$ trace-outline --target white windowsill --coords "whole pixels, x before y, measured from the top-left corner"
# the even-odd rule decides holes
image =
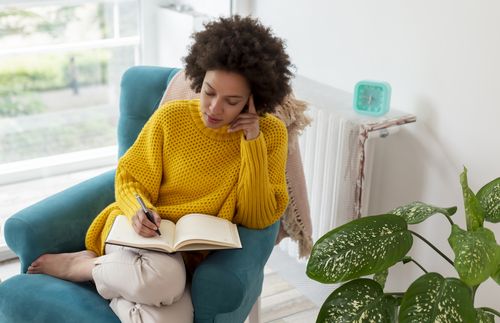
[[[58,175],[73,172],[90,169],[114,165],[117,161],[117,146],[108,146],[100,148],[68,153],[46,157],[32,159],[24,161],[0,164],[0,185],[10,184],[30,180]]]

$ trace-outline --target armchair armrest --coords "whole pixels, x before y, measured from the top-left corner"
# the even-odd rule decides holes
[[[113,170],[81,183],[37,203],[17,213],[8,219],[5,224],[5,239],[7,244],[20,258],[22,272],[26,272],[27,268],[36,258],[45,253],[57,253],[83,250],[86,231],[91,222],[100,211],[114,200],[114,170]]]
[[[201,263],[194,273],[191,290],[193,304],[195,309],[195,323],[216,322],[243,322],[260,294],[262,287],[264,265],[267,261],[274,246],[279,226],[279,221],[262,230],[254,230],[239,226],[238,229],[243,248],[216,251]]]

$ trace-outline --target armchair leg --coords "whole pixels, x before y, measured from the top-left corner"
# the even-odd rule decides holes
[[[246,322],[251,323],[261,323],[261,297],[259,296],[251,310],[247,319]]]

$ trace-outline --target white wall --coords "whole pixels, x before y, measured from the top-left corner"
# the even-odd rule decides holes
[[[188,46],[191,42],[190,36],[193,31],[201,30],[204,23],[209,21],[211,17],[226,16],[230,14],[230,4],[229,0],[213,0],[209,1],[199,0],[141,0],[142,33],[141,34],[143,43],[142,58],[142,65],[159,65],[169,67],[182,67],[183,63],[182,58],[187,55]],[[235,9],[246,8],[241,3],[236,3]],[[177,8],[172,11],[172,6]],[[170,8],[169,10],[161,9],[163,8]]]
[[[160,0],[145,0],[140,2],[141,18],[141,35],[143,47],[141,52],[143,65],[158,65],[158,43],[157,39],[158,31],[158,25],[157,16],[158,6],[160,6]]]
[[[422,0],[416,1],[376,0],[255,0],[253,4],[254,15],[273,28],[275,33],[287,40],[288,50],[299,74],[351,92],[356,82],[361,79],[377,79],[391,82],[393,93],[392,102],[393,108],[417,114],[417,123],[382,141],[378,140],[372,179],[371,196],[369,209],[371,214],[378,214],[414,200],[419,200],[440,206],[458,205],[457,222],[463,225],[463,207],[459,178],[463,164],[469,169],[469,184],[474,191],[500,175],[500,4],[498,0]],[[446,220],[436,216],[415,229],[435,241],[447,254],[452,255],[447,243],[450,227]],[[453,270],[426,246],[416,241],[412,254],[429,269],[452,275]],[[396,266],[390,274],[389,289],[397,291],[407,287],[409,282],[421,274],[413,265]],[[491,279],[478,290],[476,305],[499,308],[500,288]],[[494,230],[500,243],[500,225],[489,224],[485,225]]]

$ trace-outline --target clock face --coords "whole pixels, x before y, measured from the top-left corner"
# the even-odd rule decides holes
[[[391,89],[389,84],[385,82],[365,81],[361,81],[356,84],[353,103],[355,111],[364,114],[376,116],[380,116],[388,112],[390,104],[390,99]]]

